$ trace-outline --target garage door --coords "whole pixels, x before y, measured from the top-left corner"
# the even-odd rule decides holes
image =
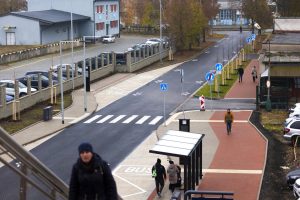
[[[15,33],[13,32],[7,32],[6,35],[6,44],[9,45],[15,45],[16,44],[15,37]]]

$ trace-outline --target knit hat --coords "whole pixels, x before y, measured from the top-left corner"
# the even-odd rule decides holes
[[[161,163],[161,159],[157,158],[157,163]]]
[[[89,143],[84,142],[86,143],[81,143],[78,148],[79,154],[83,152],[89,152],[93,153],[93,148],[91,144]]]

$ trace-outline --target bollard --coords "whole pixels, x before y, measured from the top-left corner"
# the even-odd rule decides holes
[[[199,98],[200,104],[200,111],[205,111],[205,98],[202,94]]]

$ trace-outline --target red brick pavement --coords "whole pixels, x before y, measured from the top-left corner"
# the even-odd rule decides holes
[[[257,60],[252,60],[249,64],[244,70],[243,81],[244,82],[240,83],[239,84],[238,79],[235,83],[231,88],[227,94],[226,93],[225,98],[255,98],[256,92],[256,85],[258,84],[258,80],[260,79],[256,79],[256,82],[253,82],[251,72],[254,65],[255,65],[258,73],[259,75],[259,64]]]
[[[234,191],[234,200],[257,200],[259,197],[260,188],[263,176],[263,172],[265,165],[265,161],[267,150],[267,142],[259,132],[248,122],[247,122],[251,114],[251,111],[233,111],[235,121],[244,120],[243,122],[234,122],[232,128],[232,135],[227,135],[225,123],[215,122],[211,122],[210,124],[219,141],[218,147],[211,164],[209,168],[211,170],[224,170],[220,172],[211,172],[205,174],[201,183],[198,188],[198,190]],[[257,81],[253,83],[251,72],[253,66],[255,65],[259,73],[259,66],[257,60],[253,60],[244,70],[243,82],[239,84],[238,79],[224,98],[255,98]],[[212,115],[211,120],[224,120],[224,111],[217,111]]]

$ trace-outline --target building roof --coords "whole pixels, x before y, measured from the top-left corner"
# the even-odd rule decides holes
[[[300,32],[300,18],[278,18],[274,19],[274,31],[277,32]]]
[[[293,33],[285,32],[287,33],[279,34],[273,34],[271,41],[271,43],[280,44],[291,44],[296,45],[300,44],[300,33]]]
[[[50,10],[37,11],[19,12],[13,12],[9,14],[13,15],[40,21],[41,22],[49,24],[65,22],[67,22],[71,20],[71,16],[70,12],[68,12],[57,10],[52,9]],[[73,13],[72,16],[73,21],[89,20],[90,18],[91,17],[80,15]]]

